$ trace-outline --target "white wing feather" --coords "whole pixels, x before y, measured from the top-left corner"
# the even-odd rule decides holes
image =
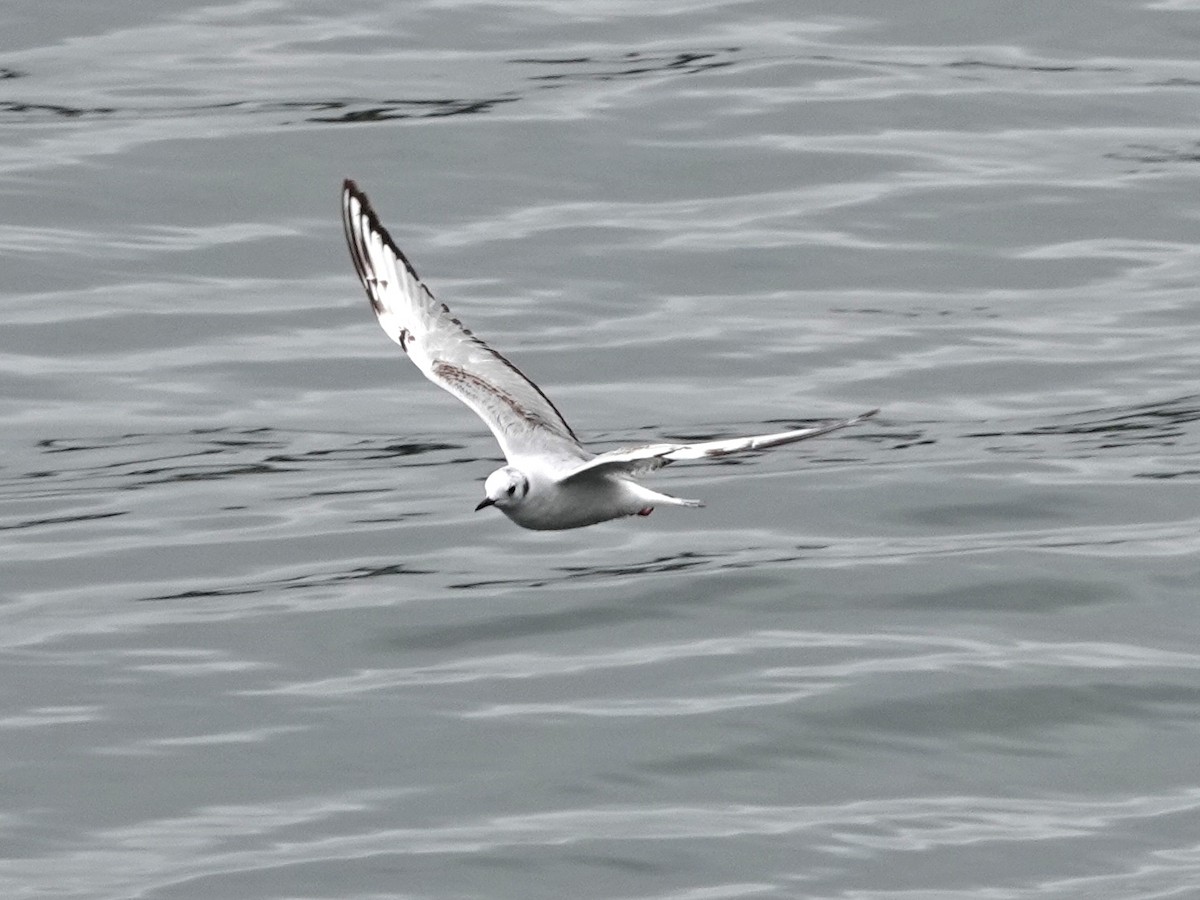
[[[506,359],[467,330],[424,285],[376,215],[367,198],[352,180],[343,182],[342,205],[345,234],[355,268],[383,330],[396,342],[429,379],[473,409],[491,430],[509,461],[534,454],[555,456],[576,462],[590,458],[560,413],[538,387]]]
[[[565,481],[590,473],[594,475],[612,473],[633,475],[659,468],[675,461],[718,457],[736,453],[763,449],[801,441],[860,423],[878,413],[877,409],[855,417],[820,426],[762,435],[748,436],[690,444],[657,443],[631,448],[623,448],[601,454],[585,462],[563,475],[560,480]]]

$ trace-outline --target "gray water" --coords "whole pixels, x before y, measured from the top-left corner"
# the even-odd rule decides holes
[[[1039,900],[1200,896],[1200,426],[1200,131],[1200,8],[1189,0],[1136,3],[531,0],[527,2],[262,0],[223,4],[7,0],[0,10],[0,831],[3,898],[782,898]],[[671,466],[650,483],[708,505],[571,532],[532,534],[474,506],[499,449],[471,413],[425,381],[379,329],[355,280],[337,218],[340,180],[356,177],[439,299],[539,382],[594,447],[772,429],[884,408],[868,426],[725,464]]]

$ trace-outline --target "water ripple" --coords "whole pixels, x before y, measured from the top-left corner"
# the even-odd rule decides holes
[[[1146,796],[1107,795],[1088,799],[972,795],[883,798],[828,805],[763,805],[727,803],[590,807],[511,815],[476,817],[418,828],[385,827],[333,837],[296,835],[297,826],[328,820],[388,802],[386,795],[345,795],[265,805],[234,805],[204,808],[186,816],[97,831],[80,838],[79,846],[45,858],[10,860],[0,881],[7,897],[34,897],[25,880],[52,865],[57,873],[58,896],[125,897],[127,891],[203,885],[204,881],[229,874],[312,866],[316,862],[416,859],[433,854],[454,859],[489,858],[506,850],[600,845],[636,846],[644,842],[771,840],[785,838],[820,851],[826,870],[839,861],[886,858],[894,865],[913,865],[910,856],[990,845],[1047,845],[1141,827],[1147,821],[1198,814],[1200,790],[1185,789]],[[1178,894],[1198,870],[1196,850],[1191,846],[1156,854],[1152,869],[1079,880],[1075,886],[1144,881],[1152,870],[1158,883]],[[1033,896],[1016,891],[959,894],[984,898]],[[784,873],[767,872],[776,891],[787,884]],[[904,893],[874,891],[855,896],[904,897]]]
[[[1200,655],[1113,643],[1027,641],[1000,643],[926,635],[843,634],[800,631],[763,631],[718,638],[638,645],[588,653],[554,654],[524,652],[470,657],[435,665],[364,670],[345,676],[287,684],[254,693],[323,697],[336,697],[405,687],[569,677],[615,669],[673,665],[687,660],[732,657],[760,658],[764,653],[786,650],[842,650],[855,652],[849,661],[766,668],[756,677],[787,692],[800,683],[813,685],[813,691],[828,691],[865,676],[919,672],[961,672],[976,668],[1007,670],[1032,667],[1098,670],[1157,668],[1189,670],[1200,668]],[[487,714],[493,716],[513,707],[492,707]],[[881,651],[899,651],[876,657]],[[505,633],[501,625],[492,631]]]

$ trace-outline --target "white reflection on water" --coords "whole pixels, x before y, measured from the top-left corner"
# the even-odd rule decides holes
[[[570,809],[517,815],[475,817],[419,828],[383,828],[334,836],[306,837],[303,828],[403,802],[405,792],[358,793],[261,805],[209,807],[187,815],[81,835],[78,848],[43,858],[10,861],[0,879],[6,897],[31,897],[22,880],[54,867],[60,896],[118,897],[137,884],[139,895],[226,874],[272,870],[321,862],[380,859],[437,854],[459,859],[512,849],[574,845],[706,840],[726,842],[750,838],[785,838],[830,863],[838,859],[865,860],[988,844],[1063,841],[1136,826],[1146,820],[1200,811],[1200,789],[1188,789],[1149,796],[1113,796],[1076,800],[1070,798],[963,796],[869,799],[840,804],[771,806],[746,804],[658,805]],[[1200,867],[1194,846],[1146,854],[1162,886],[1179,892]],[[1148,869],[1134,861],[1133,870],[1079,881],[1094,886],[1146,877]],[[1000,889],[959,894],[981,898],[1043,896]],[[850,896],[884,898],[916,895],[875,891]]]
[[[770,667],[757,673],[762,680],[791,682],[807,679],[829,691],[857,677],[898,673],[960,671],[972,668],[1007,669],[1032,666],[1090,669],[1162,668],[1191,670],[1200,668],[1200,655],[1116,643],[1015,641],[991,642],[932,635],[842,634],[797,631],[763,631],[734,636],[690,641],[654,643],[593,653],[563,654],[523,652],[470,658],[427,666],[364,670],[347,676],[288,684],[246,693],[328,697],[344,696],[399,687],[570,676],[602,670],[670,664],[691,659],[736,656],[755,658],[767,651],[833,649],[850,651],[846,662]],[[863,655],[891,650],[909,651],[881,657]]]

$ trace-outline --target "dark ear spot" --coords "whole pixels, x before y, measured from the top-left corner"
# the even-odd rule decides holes
[[[527,479],[522,481],[522,497],[528,494],[529,488],[529,483]]]

